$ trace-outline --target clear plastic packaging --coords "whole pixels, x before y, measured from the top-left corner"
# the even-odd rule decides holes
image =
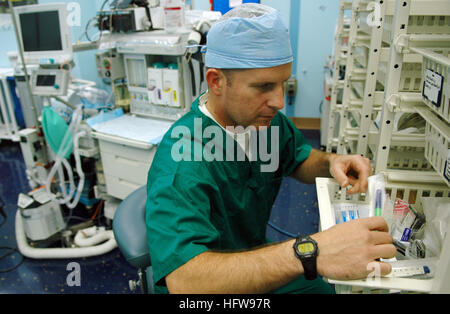
[[[365,206],[359,205],[361,204],[345,203],[336,203],[338,204],[334,204],[335,216],[336,220],[336,224],[343,223],[353,220],[365,217],[368,209],[364,208]],[[362,212],[362,217],[360,212],[360,211]]]
[[[111,99],[110,95],[106,91],[93,87],[86,87],[77,92],[77,93],[80,98],[81,102],[84,106],[84,108],[91,109],[102,109],[106,107],[112,107],[109,103]]]
[[[179,32],[172,34],[168,34],[164,31],[155,31],[151,32],[140,32],[128,34],[113,34],[110,36],[104,36],[99,44],[99,49],[103,50],[106,49],[123,49],[135,51],[137,49],[143,53],[151,50],[153,54],[161,54],[163,55],[169,53],[172,55],[180,54],[184,54],[186,47],[185,39],[183,37],[183,33]]]
[[[170,33],[174,33],[178,30],[184,28],[185,20],[185,0],[162,0],[162,4],[164,8],[164,27],[166,31]]]
[[[424,213],[428,219],[424,229],[423,241],[426,248],[426,252],[427,256],[435,256],[439,257],[450,222],[450,198],[446,197],[439,198],[429,197],[422,197],[421,199]]]

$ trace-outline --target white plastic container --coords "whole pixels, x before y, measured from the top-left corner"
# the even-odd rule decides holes
[[[163,71],[164,65],[161,63],[156,63],[150,68],[148,68],[148,94],[149,100],[151,104],[159,105],[163,104]]]
[[[180,29],[184,27],[185,19],[185,0],[165,0],[162,2],[164,9],[164,27],[167,32],[173,33]]]
[[[168,68],[163,69],[163,74],[164,90],[163,94],[164,104],[171,107],[180,107],[180,90],[179,77],[178,68],[176,64],[170,64]]]

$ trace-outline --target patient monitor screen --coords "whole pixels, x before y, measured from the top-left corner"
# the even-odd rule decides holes
[[[36,85],[39,86],[54,86],[56,78],[56,76],[54,75],[37,75],[37,80]]]
[[[62,46],[58,11],[45,11],[47,12],[24,13],[20,15],[20,21],[24,51],[28,52],[39,51],[49,51],[62,50]]]

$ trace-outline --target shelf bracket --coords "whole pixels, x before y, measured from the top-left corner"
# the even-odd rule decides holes
[[[407,53],[409,49],[409,39],[410,39],[408,34],[399,34],[393,41],[393,45],[398,53],[403,54],[403,53]]]
[[[390,112],[395,112],[398,107],[399,109],[400,103],[400,98],[399,94],[391,94],[387,100],[386,103],[387,107]]]

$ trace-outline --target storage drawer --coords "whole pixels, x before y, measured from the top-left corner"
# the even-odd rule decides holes
[[[446,7],[439,7],[440,3],[429,5],[430,10],[436,12],[431,12],[423,13],[423,8],[419,7],[423,1],[418,1],[415,4],[412,0],[410,15],[408,20],[407,31],[408,34],[417,34],[421,35],[426,34],[450,34],[450,28],[448,27],[450,20],[450,16],[446,16],[448,11],[449,5],[445,3]],[[395,15],[386,15],[384,18],[383,35],[382,39],[386,43],[391,44],[394,39]]]
[[[450,54],[448,50],[443,55],[435,54],[432,52],[428,55],[424,56],[423,71],[423,76],[424,80],[430,72],[434,75],[442,79],[439,93],[440,93],[438,100],[434,102],[424,94],[424,100],[426,104],[450,124],[450,58],[446,57]]]
[[[146,183],[142,184],[113,176],[109,175],[105,175],[107,193],[112,196],[123,200],[130,194],[137,189],[146,184]]]
[[[450,188],[450,125],[444,121],[428,108],[417,108],[417,110],[426,121],[425,152],[425,156],[427,159],[448,185]]]
[[[99,140],[101,157],[106,186],[108,194],[118,198],[123,199],[136,189],[146,184],[148,172],[157,149],[156,145],[146,149],[128,145],[115,143],[109,141]]]
[[[125,158],[121,156],[114,154],[103,152],[102,151],[101,155],[104,171],[105,174],[125,179],[129,181],[134,182],[145,184],[147,180],[147,175],[153,158],[144,163],[145,162],[138,161],[131,159]]]
[[[123,144],[114,143],[107,141],[99,140],[100,148],[101,152],[104,152],[119,156],[127,159],[144,162],[145,163],[149,162],[152,160],[156,150],[156,147],[152,147],[151,149],[143,149]]]

